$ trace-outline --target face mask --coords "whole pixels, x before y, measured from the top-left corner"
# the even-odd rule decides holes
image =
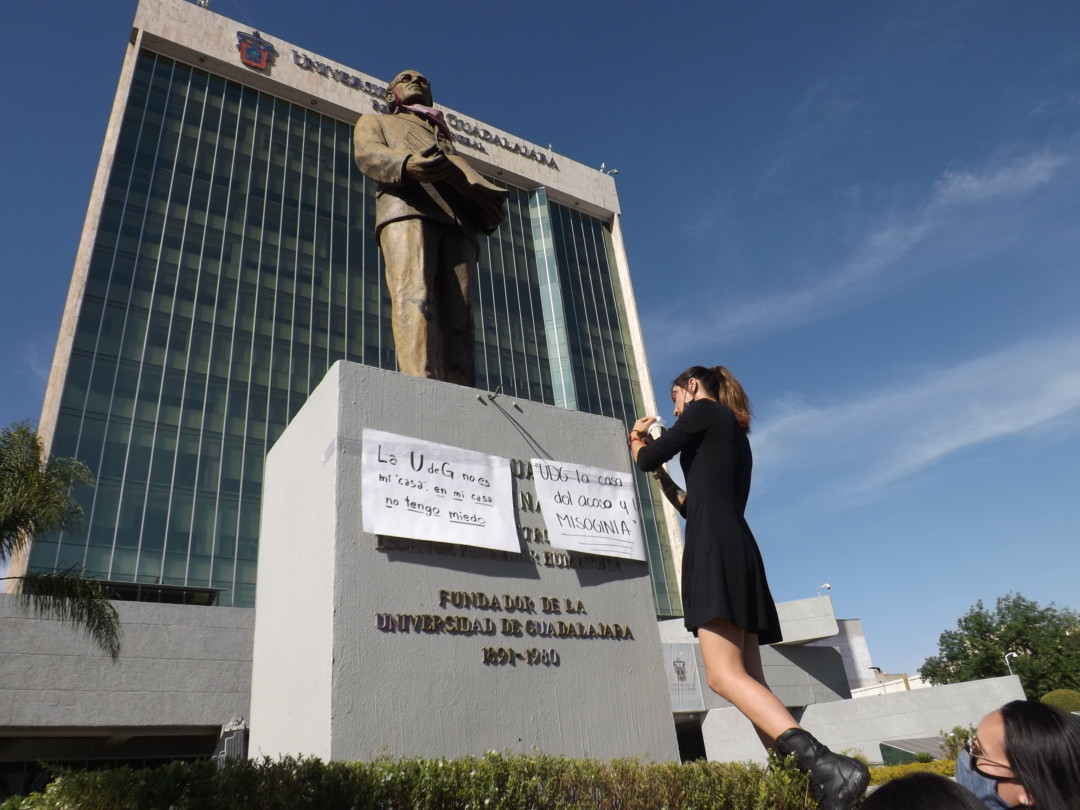
[[[984,775],[973,768],[969,753],[963,749],[956,759],[956,782],[971,792],[978,798],[991,810],[1011,810],[1011,806],[1007,805],[998,795],[996,781]]]

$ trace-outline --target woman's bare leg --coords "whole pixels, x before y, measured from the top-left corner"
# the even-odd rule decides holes
[[[791,731],[775,746],[783,754],[795,754],[801,769],[810,772],[812,793],[822,810],[852,810],[869,783],[869,773],[865,766],[853,759],[832,753],[811,735],[801,729],[779,699],[765,686],[756,636],[747,633],[726,620],[717,619],[698,629],[698,636],[705,665],[707,682],[712,690],[729,701],[751,721],[763,743],[768,749],[786,732]]]
[[[698,637],[705,667],[707,683],[712,690],[731,703],[751,721],[767,748],[785,731],[799,726],[781,701],[765,685],[756,637],[724,619],[715,619],[698,629]],[[748,644],[750,640],[754,643],[751,650]]]
[[[745,633],[743,647],[743,661],[747,674],[762,685],[769,688],[765,679],[761,660],[760,649],[757,634]],[[775,738],[770,736],[755,726],[755,730],[764,748],[769,751],[774,747]]]

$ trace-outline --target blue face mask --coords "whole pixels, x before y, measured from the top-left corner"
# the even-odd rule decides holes
[[[989,810],[1007,810],[1011,807],[1000,798],[997,792],[996,781],[974,769],[968,751],[962,750],[957,758],[955,778],[957,783],[971,792],[986,805]]]

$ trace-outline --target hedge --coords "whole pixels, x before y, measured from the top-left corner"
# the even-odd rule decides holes
[[[43,792],[10,799],[0,805],[0,810],[253,810],[292,810],[302,808],[337,810],[598,810],[810,810],[817,806],[809,796],[807,777],[796,769],[793,757],[783,761],[773,756],[767,768],[753,763],[643,763],[629,758],[606,762],[541,755],[504,755],[490,752],[484,756],[455,759],[382,759],[367,763],[323,762],[315,757],[228,761],[221,767],[208,760],[170,763],[156,768],[137,770],[124,767],[94,772],[52,768],[55,777]],[[956,764],[949,759],[931,763],[871,768],[871,784],[875,786],[918,770],[953,776]]]
[[[880,785],[909,774],[917,772],[930,772],[949,777],[955,776],[955,760],[943,759],[927,763],[918,762],[901,765],[872,767],[870,771],[870,785]]]
[[[807,778],[795,768],[793,760],[775,760],[767,767],[746,763],[644,763],[628,759],[605,762],[540,755],[531,756],[490,753],[482,757],[424,760],[420,759],[380,760],[369,763],[325,762],[312,758],[228,762],[220,768],[211,761],[177,762],[150,769],[119,768],[99,771],[52,770],[56,776],[43,793],[9,799],[0,810],[213,810],[292,810],[296,808],[331,808],[335,810],[667,810],[810,810],[816,805],[809,796]]]

